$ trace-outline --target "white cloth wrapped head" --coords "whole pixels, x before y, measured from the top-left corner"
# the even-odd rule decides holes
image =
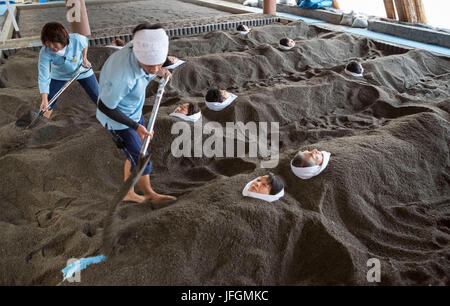
[[[174,64],[168,66],[162,67],[169,70],[172,70],[185,63],[185,61],[179,59],[179,60],[174,63]]]
[[[283,49],[281,50],[287,50],[285,51],[290,50],[295,47],[295,45],[291,47],[292,46],[287,46],[279,44],[279,48]]]
[[[293,166],[292,159],[291,164],[291,169],[294,174],[298,177],[302,179],[309,179],[320,174],[323,170],[324,171],[328,164],[330,159],[331,153],[325,151],[321,151],[323,158],[322,165],[319,166],[319,165],[307,167],[297,167]]]
[[[360,63],[356,62],[351,62],[353,63],[349,63],[345,68],[345,73],[351,76],[356,77],[363,77],[364,69]],[[355,65],[357,65],[361,72],[360,73],[354,72],[348,70],[348,67],[350,64]]]
[[[257,178],[247,183],[242,192],[243,196],[250,197],[263,200],[271,203],[279,199],[284,196],[284,188],[277,193],[276,195],[264,194],[259,193],[251,192],[249,190],[251,186],[258,178]]]
[[[225,101],[221,102],[211,102],[205,101],[206,106],[210,109],[214,111],[220,111],[224,109],[232,103],[237,97],[236,95],[232,94],[230,94],[230,95]]]
[[[160,65],[164,63],[167,57],[169,45],[169,39],[164,29],[145,29],[138,31],[134,34],[133,43],[133,52],[139,62],[145,65]]]
[[[251,30],[250,28],[248,31],[236,31],[240,34],[243,35],[247,35]]]
[[[185,121],[191,122],[195,122],[200,119],[202,115],[201,116],[201,111],[198,112],[189,116],[185,115],[185,114],[174,112],[169,115],[175,117],[176,117]]]

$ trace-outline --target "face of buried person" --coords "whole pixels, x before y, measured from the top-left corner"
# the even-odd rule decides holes
[[[316,165],[321,166],[323,162],[323,154],[316,149],[311,150],[313,151],[303,151],[302,153],[305,158],[306,159],[314,162]]]
[[[291,39],[288,40],[288,45],[289,47],[293,47],[295,44],[295,42]]]
[[[184,103],[186,104],[183,104],[179,106],[175,109],[175,112],[178,113],[186,115],[188,114],[189,107],[189,103]]]
[[[248,190],[249,191],[254,193],[265,194],[269,195],[270,194],[271,186],[269,179],[269,175],[264,175],[266,176],[261,176],[259,177],[253,182]]]
[[[224,99],[225,101],[228,97],[229,99],[230,93],[225,90],[220,90],[221,95],[225,98]]]

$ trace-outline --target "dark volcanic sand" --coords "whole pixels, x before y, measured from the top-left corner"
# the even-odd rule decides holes
[[[229,13],[214,9],[176,0],[148,0],[144,1],[117,2],[111,3],[87,3],[89,23],[92,31],[101,29],[135,25],[147,21],[152,23],[161,22],[171,22],[186,19],[205,17],[210,17],[232,15]],[[23,37],[30,36],[39,36],[41,30],[45,23],[52,21],[60,22],[70,29],[70,25],[66,19],[66,7],[61,7],[34,9],[26,9],[20,10],[18,19],[20,31]]]
[[[175,285],[370,285],[366,279],[368,258],[378,258],[381,262],[381,285],[450,285],[450,172],[449,163],[450,59],[422,51],[394,54],[378,49],[371,40],[340,33],[327,33],[299,21],[290,25],[273,25],[255,29],[245,38],[230,32],[215,32],[199,37],[182,38],[171,41],[171,54],[188,61],[177,69],[164,97],[151,146],[153,164],[152,181],[156,190],[180,196],[178,202],[170,207],[154,211],[147,205],[123,203],[117,217],[119,237],[112,255],[106,262],[88,267],[82,274],[82,284]],[[13,125],[17,117],[31,107],[36,108],[40,100],[37,87],[37,53],[21,53],[14,55],[0,68],[0,170],[3,176],[0,192],[0,284],[34,284],[55,285],[63,279],[61,271],[69,258],[102,255],[103,221],[111,198],[121,183],[124,157],[95,119],[95,108],[77,83],[63,95],[50,123],[39,129],[24,132]],[[171,125],[178,120],[167,115],[178,105],[186,101],[200,101],[204,122],[275,121],[280,123],[280,162],[273,171],[286,181],[286,195],[272,204],[241,196],[242,189],[248,181],[269,171],[258,167],[259,161],[253,158],[174,158],[170,153],[171,141],[177,136],[170,134]],[[291,173],[289,164],[296,151],[313,148],[332,152],[328,168],[319,176],[303,182]],[[209,85],[222,87],[239,95],[238,99],[221,113],[208,112],[201,100]],[[353,58],[360,58],[367,73],[365,79],[355,79],[343,73],[344,63]],[[98,71],[112,49],[92,48],[89,56]],[[276,47],[280,36],[286,34],[297,40],[297,48],[282,53]],[[151,95],[145,108],[147,119],[154,99]]]

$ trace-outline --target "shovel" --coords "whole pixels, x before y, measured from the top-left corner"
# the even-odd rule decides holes
[[[77,70],[77,72],[73,78],[66,82],[63,86],[55,95],[49,102],[46,108],[37,113],[31,110],[17,120],[15,124],[19,127],[25,127],[29,129],[37,125],[43,121],[43,116],[46,111],[50,109],[50,108],[56,101],[61,94],[81,75],[86,73],[92,69],[91,65],[87,67],[87,70],[82,71],[82,65],[80,65]]]
[[[117,208],[131,188],[133,188],[142,175],[150,159],[150,155],[145,156],[150,142],[150,138],[148,135],[145,139],[140,152],[137,164],[126,181],[123,184],[112,200],[109,209],[105,222],[103,237],[104,250],[106,255],[109,256],[115,243],[116,237],[116,231],[113,225]],[[153,106],[151,116],[148,123],[147,130],[151,133],[153,130],[160,104],[164,91],[165,86],[168,82],[168,77],[166,76],[160,80],[160,84],[156,96],[156,101]]]

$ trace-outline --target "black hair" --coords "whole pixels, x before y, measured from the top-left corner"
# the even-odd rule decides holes
[[[59,43],[63,45],[63,47],[67,46],[69,43],[70,38],[68,33],[64,26],[60,23],[56,22],[51,22],[46,24],[45,24],[41,31],[41,39],[42,43],[44,46],[48,43]]]
[[[215,88],[211,89],[209,89],[205,97],[205,100],[208,102],[222,102],[225,100],[219,89]]]
[[[118,46],[122,46],[122,47],[126,45],[124,41],[122,39],[118,38],[114,40],[115,44]]]
[[[138,25],[134,28],[132,32],[132,33],[134,37],[135,33],[141,30],[148,30],[161,29],[165,29],[163,25],[159,23],[155,24],[152,24],[148,22],[145,22]]]
[[[360,74],[362,73],[362,68],[360,63],[356,61],[352,61],[347,64],[346,69],[347,70],[353,73]]]
[[[311,160],[306,159],[302,153],[300,151],[294,158],[292,161],[292,165],[295,167],[300,168],[307,167],[316,166],[315,162]]]
[[[289,39],[289,38],[282,38],[279,43],[284,46],[290,46],[288,45]]]
[[[188,109],[187,116],[190,116],[194,114],[199,112],[200,111],[197,105],[192,103],[189,103]]]
[[[270,191],[270,195],[275,195],[279,193],[284,187],[284,183],[281,179],[281,178],[277,176],[270,172],[268,175],[269,179],[269,182],[271,186]]]
[[[236,31],[246,31],[248,30],[244,28],[246,27],[242,24],[239,24],[236,29],[238,30]]]
[[[167,57],[165,62],[164,63],[162,67],[164,68],[168,66],[170,66],[174,64],[174,62],[173,62]]]

